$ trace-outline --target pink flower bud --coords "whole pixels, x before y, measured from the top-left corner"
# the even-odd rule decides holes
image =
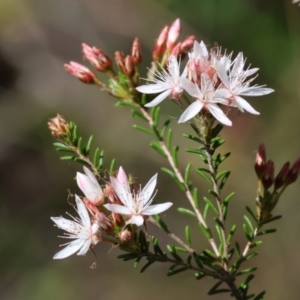
[[[181,53],[181,43],[177,43],[173,49],[172,48],[171,55],[172,55],[176,57],[177,58]]]
[[[276,177],[274,182],[274,186],[275,190],[277,190],[283,186],[285,182],[287,175],[289,171],[290,163],[288,162],[286,162],[282,167],[280,171]]]
[[[93,84],[95,81],[95,74],[90,71],[89,69],[82,65],[76,62],[71,61],[70,64],[65,64],[64,66],[66,71],[68,72],[75,77],[76,77],[83,82],[89,84]]]
[[[123,230],[121,233],[120,231],[119,238],[122,244],[123,243],[129,242],[131,241],[133,236],[131,232],[128,230],[127,229]]]
[[[124,74],[128,76],[128,77],[132,77],[133,76],[135,72],[133,63],[132,58],[130,55],[127,55],[124,61]]]
[[[300,156],[294,163],[288,173],[286,179],[286,184],[290,184],[296,181],[300,173]]]
[[[120,71],[124,73],[125,67],[125,60],[124,56],[120,51],[116,51],[115,54],[115,60],[116,64],[118,67]]]
[[[160,59],[160,57],[162,57],[166,49],[166,43],[168,35],[169,29],[168,25],[167,27],[166,25],[161,32],[155,44],[152,55],[154,61],[156,61]]]
[[[194,42],[196,39],[197,38],[193,35],[188,37],[181,43],[181,52],[183,53],[187,53],[193,48]]]
[[[269,189],[272,185],[274,181],[274,164],[272,160],[270,160],[266,163],[265,168],[265,170],[261,179],[263,185],[265,189]]]
[[[109,57],[107,57],[101,49],[95,47],[91,47],[86,44],[83,43],[82,46],[84,56],[97,70],[102,72],[105,71],[109,70],[111,67],[112,63]]]
[[[258,149],[257,153],[256,154],[256,159],[254,168],[258,178],[261,178],[264,173],[266,164],[266,153],[264,144],[261,144]]]
[[[169,32],[168,31],[167,45],[166,43],[167,49],[172,49],[174,46],[179,36],[180,32],[180,20],[179,18],[175,20],[171,26]]]
[[[132,48],[132,52],[131,56],[133,64],[135,65],[139,65],[142,59],[141,49],[140,44],[140,42],[138,38],[135,38],[133,42]]]

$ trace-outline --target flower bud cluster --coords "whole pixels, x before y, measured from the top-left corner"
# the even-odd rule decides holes
[[[52,219],[58,227],[65,230],[69,233],[67,238],[75,239],[53,257],[59,259],[64,258],[78,251],[78,255],[82,255],[86,253],[89,248],[101,241],[108,241],[120,244],[132,242],[133,236],[135,236],[136,226],[142,226],[149,215],[161,213],[171,207],[171,202],[161,204],[151,205],[155,195],[154,191],[157,179],[157,175],[153,176],[143,189],[135,190],[132,182],[129,178],[121,166],[116,177],[112,176],[103,189],[94,175],[88,168],[84,167],[85,174],[78,172],[76,177],[78,185],[84,195],[83,200],[76,196],[77,211],[81,219],[72,217],[73,221],[60,217],[52,218]],[[128,224],[137,225],[126,228]],[[113,237],[113,240],[108,240],[109,235]]]
[[[300,172],[300,158],[298,158],[290,168],[290,162],[284,163],[279,172],[275,177],[275,166],[273,160],[266,160],[266,152],[264,144],[261,144],[258,149],[256,154],[256,158],[254,167],[256,174],[258,178],[258,189],[257,208],[257,212],[263,222],[272,216],[271,213],[274,208],[279,200],[281,195],[288,185],[296,181],[299,176]],[[270,191],[270,189],[273,185],[273,191]]]

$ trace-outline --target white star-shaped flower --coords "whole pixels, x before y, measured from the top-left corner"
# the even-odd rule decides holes
[[[78,172],[76,177],[78,186],[82,191],[87,199],[95,205],[99,204],[103,199],[104,197],[103,192],[96,178],[92,172],[86,167],[84,166],[83,168],[86,175],[82,174],[83,173]]]
[[[126,222],[126,224],[135,224],[139,226],[143,225],[144,221],[144,217],[147,216],[161,213],[171,207],[173,203],[168,202],[161,204],[151,205],[155,194],[152,196],[156,185],[157,179],[157,173],[149,181],[144,188],[132,193],[127,189],[125,185],[121,183],[117,178],[111,177],[111,184],[117,195],[124,206],[117,204],[105,204],[104,206],[110,211],[120,214],[128,216],[129,219]]]
[[[146,94],[152,94],[161,93],[150,102],[145,105],[147,107],[152,107],[157,105],[169,96],[172,98],[178,99],[183,90],[181,83],[181,78],[186,76],[185,70],[181,76],[180,73],[180,67],[178,62],[175,56],[171,55],[168,62],[168,72],[164,68],[160,73],[156,73],[155,76],[152,80],[153,84],[149,84],[140,86],[135,89],[140,92]]]
[[[247,78],[259,70],[256,68],[244,70],[245,60],[244,62],[243,53],[240,52],[234,61],[231,68],[227,74],[226,65],[220,61],[215,63],[215,67],[217,71],[218,75],[222,82],[224,86],[218,90],[225,94],[228,93],[226,97],[230,102],[226,105],[237,107],[240,111],[244,112],[245,110],[253,114],[259,114],[242,96],[259,96],[266,95],[274,91],[273,89],[267,88],[263,86],[250,86],[250,84],[256,77],[250,79],[246,81],[246,77]]]
[[[54,259],[62,259],[67,257],[73,254],[78,251],[77,255],[84,255],[89,249],[91,245],[96,245],[101,238],[98,235],[99,224],[95,223],[91,224],[90,218],[86,208],[84,204],[81,199],[77,196],[75,196],[75,199],[77,207],[77,211],[80,219],[77,217],[72,220],[69,220],[62,217],[50,217],[54,221],[58,228],[62,229],[68,232],[61,238],[71,239],[75,239],[69,243],[63,244],[67,246],[57,253],[55,254]]]
[[[228,102],[223,98],[227,95],[226,91],[215,90],[213,82],[209,78],[206,74],[201,74],[201,87],[185,78],[181,80],[184,88],[195,100],[183,113],[180,118],[178,122],[181,123],[185,122],[189,120],[195,116],[204,108],[210,112],[219,122],[228,126],[232,126],[232,123],[218,105],[218,103],[225,104]]]

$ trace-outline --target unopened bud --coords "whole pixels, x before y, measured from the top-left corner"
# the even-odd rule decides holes
[[[283,186],[285,182],[287,175],[289,171],[290,163],[288,162],[286,162],[282,167],[280,171],[276,177],[274,181],[274,186],[275,190],[277,190]]]
[[[264,144],[261,144],[258,149],[257,153],[256,154],[256,159],[254,168],[258,178],[261,178],[264,173],[266,165],[266,153]]]
[[[109,70],[111,67],[112,63],[109,57],[106,56],[104,52],[100,49],[96,47],[91,47],[86,44],[83,43],[82,46],[83,53],[85,58],[99,71],[103,72]]]
[[[124,74],[125,66],[125,61],[124,56],[120,51],[116,51],[115,54],[115,60],[117,67],[118,65],[119,70],[123,72]]]
[[[168,35],[169,27],[167,26],[165,26],[161,32],[155,44],[152,55],[154,61],[160,60],[158,59],[161,57],[162,57],[166,49],[166,43]]]
[[[172,55],[176,57],[177,58],[181,53],[181,43],[177,43],[175,47],[172,49],[171,54]]]
[[[123,230],[121,233],[120,231],[119,238],[122,244],[123,243],[129,242],[131,241],[133,236],[132,237],[132,233],[128,230],[127,229]]]
[[[274,181],[274,164],[272,160],[270,160],[266,163],[265,168],[265,170],[261,179],[263,185],[266,190],[270,188],[272,185]]]
[[[288,173],[286,179],[286,184],[290,184],[296,181],[300,173],[300,158],[298,158],[294,163]]]
[[[93,84],[95,81],[95,74],[89,70],[89,69],[82,65],[76,62],[71,61],[70,64],[65,64],[64,66],[66,71],[68,72],[72,75],[76,77],[81,81],[88,84]]]
[[[141,49],[140,42],[138,38],[135,38],[133,42],[132,48],[132,52],[131,56],[133,64],[135,65],[139,65],[142,59]]]
[[[133,63],[132,58],[130,55],[127,55],[124,61],[124,74],[128,76],[128,77],[132,77],[133,76],[135,72]]]
[[[185,54],[187,53],[193,48],[194,42],[196,39],[197,38],[193,35],[188,37],[181,43],[181,52]]]
[[[170,29],[168,33],[167,44],[166,43],[167,49],[172,49],[174,46],[179,36],[180,32],[180,20],[179,18],[175,20],[171,26]]]
[[[57,138],[60,136],[66,136],[66,135],[69,130],[69,125],[65,119],[61,116],[58,113],[56,117],[49,120],[48,125],[52,135],[56,138]]]

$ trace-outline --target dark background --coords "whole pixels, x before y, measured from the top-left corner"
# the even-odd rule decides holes
[[[67,210],[73,213],[67,202],[68,188],[74,193],[80,193],[74,181],[75,172],[81,170],[81,166],[74,163],[62,162],[52,146],[53,139],[47,128],[48,119],[59,113],[78,124],[82,136],[95,135],[94,144],[106,150],[108,160],[117,156],[117,162],[140,179],[143,184],[166,162],[149,148],[150,137],[133,129],[129,109],[113,107],[115,100],[100,92],[97,88],[85,85],[65,73],[63,64],[71,60],[82,62],[81,42],[101,47],[111,58],[117,49],[129,54],[133,37],[140,37],[144,58],[144,76],[149,65],[153,42],[164,25],[171,24],[178,16],[182,22],[182,38],[193,33],[211,47],[215,42],[236,54],[242,50],[252,66],[261,68],[258,83],[274,88],[276,92],[268,96],[249,99],[254,108],[261,112],[260,116],[231,112],[233,127],[224,129],[223,134],[227,141],[222,151],[230,150],[232,154],[225,167],[233,171],[226,192],[236,191],[236,196],[232,202],[228,224],[242,224],[245,205],[254,206],[256,179],[253,170],[253,162],[258,143],[266,143],[268,157],[274,159],[278,169],[287,160],[294,161],[300,154],[300,128],[299,123],[300,99],[300,8],[289,1],[239,0],[160,0],[61,1],[45,0],[2,0],[0,4],[0,207],[0,279],[0,298],[4,300],[103,299],[175,299],[228,299],[227,295],[210,297],[206,294],[213,281],[207,279],[197,282],[189,271],[170,278],[165,276],[168,266],[155,264],[143,275],[128,262],[117,261],[116,256],[121,252],[101,243],[95,249],[98,261],[96,270],[89,268],[96,259],[90,251],[85,257],[72,256],[61,261],[51,260],[61,242],[56,236],[61,233],[52,224],[49,216],[59,216]],[[259,267],[251,287],[253,291],[267,290],[267,299],[299,299],[300,208],[299,199],[300,188],[298,183],[289,188],[276,209],[284,217],[276,223],[278,232],[263,239],[264,243],[259,249],[261,253],[252,263]],[[171,228],[182,237],[184,225],[193,220],[176,213],[176,207],[189,205],[168,176],[160,172],[159,177],[157,202],[171,201],[175,203],[172,209],[165,214]],[[181,133],[191,131],[187,124],[178,126],[174,121],[175,142],[187,147]],[[163,114],[179,117],[180,111],[169,101],[165,101],[162,106]],[[193,238],[200,250],[206,245],[195,224],[192,228]],[[196,157],[182,152],[181,167],[191,160],[197,165]],[[207,184],[199,182],[200,195],[206,195]],[[241,228],[235,238],[245,244]],[[149,224],[149,232],[155,233],[156,229]],[[166,237],[159,233],[162,242]]]

